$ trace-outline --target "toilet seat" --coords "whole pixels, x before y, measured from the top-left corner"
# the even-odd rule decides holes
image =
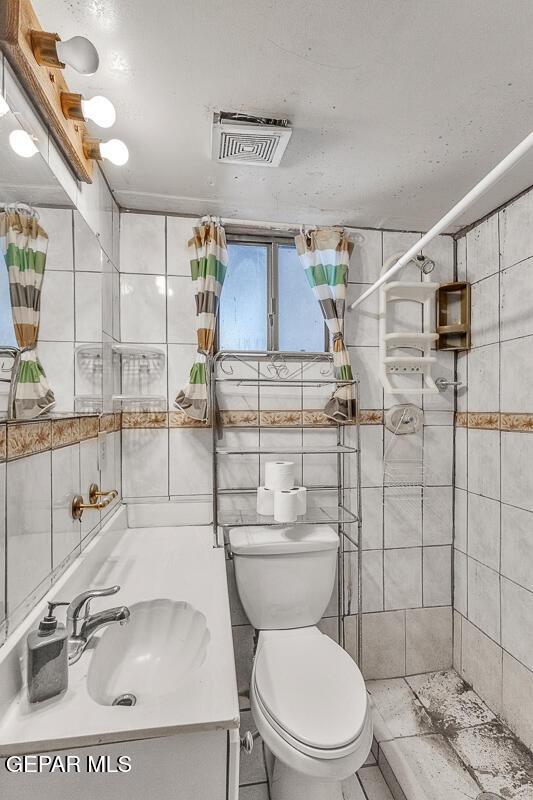
[[[254,664],[251,689],[256,709],[277,734],[289,745],[304,755],[317,759],[339,759],[349,755],[358,747],[361,736],[368,726],[368,700],[363,678],[356,664],[346,652],[331,639],[313,627],[287,630],[261,631]]]

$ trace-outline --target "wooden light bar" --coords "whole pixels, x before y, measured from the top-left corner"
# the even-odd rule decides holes
[[[83,140],[86,135],[86,127],[83,121],[66,119],[62,110],[61,94],[66,93],[72,96],[61,69],[37,64],[32,47],[32,32],[42,32],[42,28],[30,0],[0,0],[0,46],[20,81],[29,95],[37,109],[48,124],[51,132],[61,149],[77,178],[87,183],[92,183],[93,162],[85,156]],[[40,39],[50,38],[52,50],[59,37],[55,34],[48,34]]]

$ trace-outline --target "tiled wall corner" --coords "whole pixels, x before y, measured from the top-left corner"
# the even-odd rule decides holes
[[[533,702],[533,534],[533,416],[531,354],[533,350],[533,233],[533,191],[529,191],[483,221],[457,241],[459,275],[472,283],[472,349],[458,358],[458,373],[469,387],[458,395],[458,424],[455,442],[456,474],[455,484],[454,605],[456,609],[454,639],[455,664],[463,676],[495,712],[502,716],[529,747],[533,741],[533,728],[524,708]]]

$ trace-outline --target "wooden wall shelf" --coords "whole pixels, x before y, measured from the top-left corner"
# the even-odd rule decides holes
[[[83,140],[86,134],[85,122],[69,120],[64,117],[61,106],[61,92],[70,92],[61,70],[39,65],[34,57],[30,39],[32,30],[42,30],[41,26],[30,0],[0,0],[0,46],[20,81],[32,100],[37,110],[47,123],[50,130],[78,179],[87,183],[92,183],[93,161],[85,157],[83,149]]]
[[[461,281],[441,285],[437,291],[436,298],[437,307],[436,312],[437,325],[436,330],[439,335],[436,347],[440,350],[465,350],[470,349],[471,343],[471,287],[469,283]]]

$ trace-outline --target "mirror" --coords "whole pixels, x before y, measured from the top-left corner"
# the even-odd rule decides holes
[[[4,108],[0,113],[0,216],[0,318],[0,418],[30,419],[37,417],[99,412],[103,410],[102,307],[102,286],[107,267],[107,261],[99,242],[71,201],[40,152],[30,157],[21,157],[11,147],[9,137],[12,132],[22,130],[17,115]],[[14,327],[11,303],[13,274],[10,279],[4,255],[9,238],[14,248],[14,233],[6,237],[6,231],[12,227],[6,215],[6,210],[17,219],[20,215],[32,229],[31,242],[45,242],[46,256],[40,295],[40,314],[35,315],[27,291],[16,315],[22,323],[18,327],[19,339],[27,334],[23,320],[28,313],[33,326],[38,325],[36,354],[54,399],[40,387],[21,385],[22,371],[15,365],[21,357]],[[14,394],[13,372],[19,376],[17,389]],[[46,396],[33,402],[34,393]],[[48,238],[42,236],[36,224],[45,231]],[[10,255],[8,261],[19,257]],[[21,259],[25,258],[23,245]]]

